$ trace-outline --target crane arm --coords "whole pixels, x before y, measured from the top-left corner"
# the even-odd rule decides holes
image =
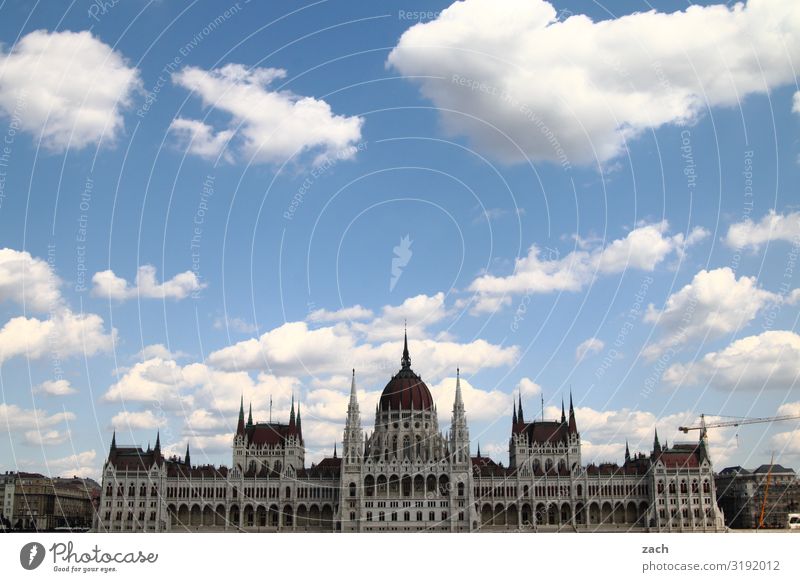
[[[712,423],[704,423],[704,425],[698,426],[682,426],[678,428],[682,433],[687,433],[691,430],[702,430],[705,428],[713,428],[730,427],[753,424],[800,419],[800,415],[784,415],[780,416],[755,418],[744,418],[739,420],[735,420]]]

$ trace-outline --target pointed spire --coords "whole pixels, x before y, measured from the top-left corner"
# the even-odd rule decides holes
[[[461,369],[457,368],[457,376],[456,383],[455,396],[454,411],[458,410],[457,411],[463,414],[464,410],[464,405],[461,387],[460,382],[460,370]]]
[[[337,447],[336,443],[334,443],[333,456],[334,459],[338,458],[337,457]]]
[[[401,361],[401,366],[404,370],[410,368],[411,362],[408,348],[407,331],[407,325],[404,321],[404,346],[403,353]]]
[[[519,397],[518,411],[517,414],[518,422],[521,424],[525,422],[524,419],[522,401],[521,396],[521,392],[520,390]]]
[[[300,404],[298,400],[297,410],[296,423],[296,425],[297,431],[300,436],[300,437],[302,441],[302,426],[300,408]]]
[[[570,390],[569,416],[568,429],[569,433],[573,434],[577,434],[577,427],[574,412],[572,393],[571,387]]]
[[[562,424],[566,424],[566,419],[563,396],[561,402],[561,422]]]
[[[249,412],[248,416],[247,425],[248,428],[252,427],[253,423],[252,408],[252,402],[250,402],[249,407]]]
[[[655,429],[654,438],[654,442],[653,449],[654,453],[658,453],[661,452],[661,447],[657,433],[657,428]]]
[[[480,446],[479,442],[478,440],[477,447],[477,457],[479,458],[481,457]]]
[[[626,440],[625,459],[625,463],[629,462],[631,458],[629,448],[628,441]]]
[[[512,430],[513,432],[516,428],[518,422],[517,417],[517,413],[516,400],[515,402],[512,398],[513,413],[512,418]]]
[[[187,445],[184,462],[187,466],[191,467],[190,454],[189,442],[187,440]]]
[[[243,394],[240,400],[240,408],[238,421],[237,428],[237,435],[242,435],[245,431],[244,413],[243,402]]]
[[[159,452],[160,452],[161,447],[160,442],[160,431],[161,430],[157,431],[157,437],[156,439],[154,451]]]
[[[113,432],[112,439],[110,447],[111,452],[116,450],[116,431],[114,430]]]
[[[291,429],[295,428],[296,423],[295,420],[294,398],[294,394],[292,394],[291,406],[289,422],[289,426]]]
[[[355,370],[353,367],[352,372],[351,388],[350,395],[350,406],[357,406],[357,392],[355,376]]]

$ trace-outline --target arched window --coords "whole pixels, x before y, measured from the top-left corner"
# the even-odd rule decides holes
[[[356,487],[355,483],[351,482],[349,485],[349,496],[351,497],[355,497],[356,493]]]
[[[465,487],[463,482],[459,482],[458,485],[458,496],[460,497],[464,497]]]
[[[670,481],[669,486],[669,493],[674,494],[676,491],[675,481]]]
[[[285,490],[285,496],[286,498],[290,498],[291,496],[291,489],[288,485]]]
[[[545,462],[545,471],[548,472],[552,469],[553,463],[552,459],[547,459]]]

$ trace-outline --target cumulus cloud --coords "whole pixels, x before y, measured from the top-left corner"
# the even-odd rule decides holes
[[[290,91],[273,88],[274,83],[286,77],[286,70],[273,68],[249,68],[239,64],[229,64],[209,71],[194,67],[188,67],[172,75],[173,82],[199,95],[205,104],[230,115],[231,123],[227,128],[218,130],[200,121],[178,118],[171,125],[171,130],[184,139],[190,152],[205,157],[216,157],[226,145],[232,143],[237,155],[256,162],[279,163],[296,155],[313,151],[319,161],[326,158],[346,159],[354,156],[357,144],[361,137],[362,117],[335,115],[329,104],[324,100],[296,95]]]
[[[763,389],[771,389],[789,391],[795,386],[800,376],[800,336],[790,331],[767,331],[760,334],[743,338],[735,341],[721,351],[711,352],[694,362],[672,365],[664,372],[663,379],[673,385],[709,385],[728,391],[757,391]]]
[[[672,13],[640,12],[595,22],[583,14],[559,20],[555,7],[543,0],[467,0],[454,3],[435,20],[419,23],[404,32],[386,63],[420,84],[422,93],[438,107],[447,134],[468,136],[479,148],[506,162],[521,162],[527,157],[566,164],[608,161],[623,152],[626,141],[666,124],[691,124],[710,106],[735,106],[748,95],[765,93],[777,87],[794,82],[794,64],[800,57],[800,6],[793,0],[753,0],[733,5],[692,6]]]
[[[196,274],[192,271],[185,271],[162,283],[158,283],[156,277],[156,268],[151,265],[144,265],[139,267],[134,284],[130,285],[126,280],[118,276],[111,270],[95,273],[92,279],[93,283],[92,295],[122,301],[133,298],[148,298],[181,300],[207,286],[200,282]]]
[[[512,406],[512,395],[495,388],[488,391],[474,386],[467,380],[461,377],[461,386],[465,409],[469,420],[479,421],[484,420],[493,420],[501,416],[507,415]],[[438,383],[429,387],[434,400],[441,409],[451,411],[455,396],[456,377],[447,377]]]
[[[24,409],[14,404],[0,403],[0,427],[6,430],[14,432],[25,430],[29,430],[34,427],[45,428],[51,428],[60,424],[74,420],[76,417],[74,413],[67,411],[50,414],[40,409]]]
[[[123,110],[131,104],[133,95],[141,86],[138,69],[128,66],[123,56],[88,31],[74,32],[67,31],[53,32],[38,30],[26,35],[7,52],[0,50],[0,111],[17,122],[21,128],[34,136],[41,136],[44,146],[59,152],[69,147],[80,148],[105,141],[114,141],[124,130]]]
[[[735,332],[753,320],[760,311],[769,305],[782,302],[781,296],[760,288],[755,277],[743,276],[737,279],[735,274],[729,267],[710,270],[701,270],[694,276],[692,281],[668,298],[663,309],[659,310],[650,304],[644,317],[645,321],[654,323],[663,331],[664,337],[646,348],[642,354],[649,359],[656,358],[668,348],[675,348],[691,341],[717,338]]]
[[[469,287],[476,295],[472,312],[479,313],[494,310],[499,306],[507,303],[508,295],[527,293],[548,293],[558,291],[577,291],[589,284],[599,275],[615,274],[630,269],[652,271],[670,255],[675,254],[680,256],[688,246],[695,244],[708,235],[706,230],[696,226],[686,237],[683,233],[668,234],[669,226],[666,220],[656,223],[639,225],[623,238],[614,240],[602,247],[594,242],[578,240],[578,248],[563,256],[543,256],[541,249],[535,245],[531,246],[526,257],[516,259],[514,272],[507,276],[485,274],[475,279]]]
[[[181,351],[172,352],[163,344],[152,344],[144,347],[136,356],[138,359],[145,360],[156,358],[160,358],[163,360],[176,360],[185,356],[188,355]]]
[[[57,380],[50,380],[42,382],[39,386],[36,387],[35,391],[52,396],[64,396],[77,393],[76,389],[72,387],[69,381],[65,379],[59,379]]]
[[[138,429],[154,429],[166,425],[166,417],[163,416],[159,417],[149,410],[136,412],[132,411],[122,411],[113,416],[111,420],[111,427],[117,430],[126,431],[130,431]]]
[[[604,349],[605,343],[601,340],[593,337],[587,339],[577,346],[575,355],[576,361],[581,361],[588,355],[599,353]]]
[[[53,446],[63,444],[70,436],[68,431],[48,430],[39,430],[33,430],[25,431],[23,437],[23,442],[26,444],[36,446]]]
[[[171,122],[170,128],[180,143],[184,144],[190,153],[205,159],[212,160],[220,157],[229,162],[233,161],[233,157],[230,152],[225,149],[236,131],[232,130],[222,130],[215,132],[213,127],[198,120],[194,120],[178,117]]]
[[[359,305],[348,307],[344,307],[340,309],[332,311],[324,309],[318,309],[313,311],[308,315],[307,320],[311,322],[320,323],[326,323],[357,320],[370,319],[375,316],[372,311]]]
[[[97,478],[100,471],[96,463],[97,459],[97,455],[95,449],[86,451],[47,461],[47,467],[51,476],[67,476],[88,477]]]
[[[749,219],[730,225],[724,240],[727,245],[732,248],[757,250],[771,241],[784,241],[792,243],[800,243],[800,212],[794,212],[786,214],[779,214],[771,209],[768,214],[763,217],[757,223]]]
[[[542,393],[542,387],[530,378],[523,377],[516,386],[515,390],[519,393],[524,397],[537,396]]]
[[[112,346],[116,336],[116,330],[112,330],[111,334],[105,334],[102,317],[94,314],[77,314],[65,308],[46,320],[19,316],[11,319],[0,329],[0,363],[17,356],[25,356],[30,359],[38,359],[50,354],[63,358],[77,355],[92,356],[99,352],[108,351]]]
[[[219,317],[214,320],[213,325],[214,329],[223,330],[232,330],[239,333],[253,333],[257,331],[257,326],[242,318],[238,317]]]
[[[19,251],[9,248],[1,248],[0,253],[0,302],[8,300],[38,312],[45,312],[62,304],[62,299],[59,289],[60,281],[47,261],[34,257],[26,251]]]
[[[340,325],[312,329],[304,322],[289,322],[267,332],[258,338],[252,338],[213,352],[208,359],[211,365],[224,370],[251,369],[265,369],[279,375],[297,376],[339,374],[355,367],[362,376],[373,378],[382,377],[397,368],[402,349],[402,339],[381,343],[363,342],[348,326]],[[519,351],[516,346],[503,347],[491,344],[481,339],[466,343],[428,339],[415,340],[412,336],[409,340],[412,359],[416,367],[436,380],[451,372],[458,366],[467,373],[488,368],[509,365],[516,361]]]
[[[385,305],[378,316],[366,322],[353,322],[351,328],[372,340],[385,340],[397,338],[403,327],[407,327],[409,336],[416,338],[422,338],[428,335],[427,328],[441,322],[449,314],[445,304],[445,295],[442,291],[433,295],[420,294],[406,299],[399,305]]]

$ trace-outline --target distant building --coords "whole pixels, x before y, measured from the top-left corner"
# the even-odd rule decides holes
[[[736,529],[753,529],[758,527],[762,508],[764,509],[764,528],[786,528],[788,513],[800,513],[800,483],[794,470],[777,464],[765,464],[752,471],[738,466],[724,468],[716,477],[717,497],[719,506],[723,510],[727,526]],[[768,473],[770,478],[768,491],[766,485]]]
[[[103,471],[102,496],[96,522],[97,531],[342,531],[346,532],[479,531],[721,531],[724,521],[716,501],[713,469],[704,438],[692,444],[661,445],[656,434],[651,453],[633,455],[626,449],[624,464],[582,465],[581,441],[572,401],[558,420],[526,420],[521,401],[514,408],[509,444],[510,462],[508,468],[479,453],[471,454],[467,418],[458,377],[456,382],[451,424],[447,433],[440,432],[437,409],[428,387],[413,370],[406,341],[399,370],[387,383],[377,405],[373,432],[363,431],[353,374],[340,458],[336,453],[307,468],[300,410],[293,402],[288,423],[255,422],[242,403],[232,445],[232,468],[192,465],[188,444],[184,458],[163,456],[158,435],[153,449],[118,445],[114,435]]]
[[[99,485],[90,479],[49,477],[36,473],[16,472],[7,472],[0,476],[0,497],[2,501],[0,508],[0,520],[6,529],[47,531],[65,527],[79,529],[90,528],[93,522],[99,495]]]

